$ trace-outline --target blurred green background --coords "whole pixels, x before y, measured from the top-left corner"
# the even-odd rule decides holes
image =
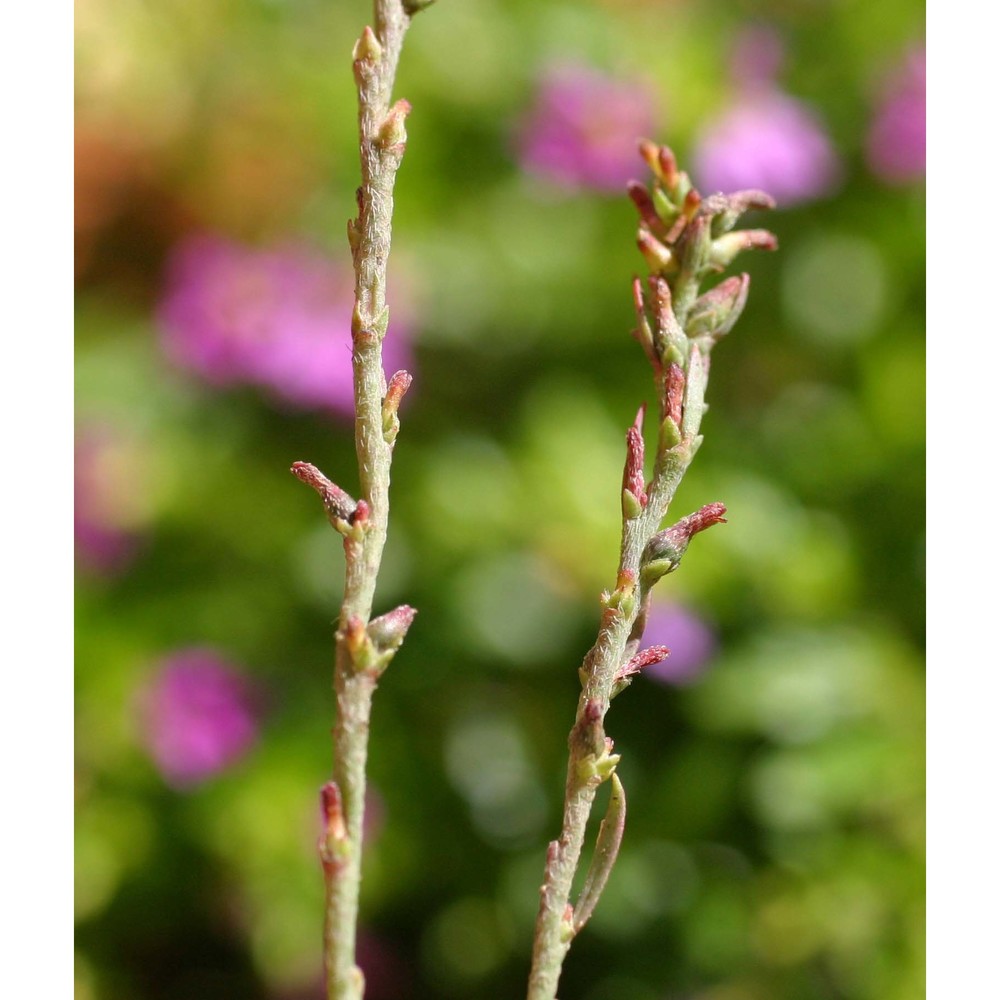
[[[740,259],[753,281],[743,320],[714,354],[704,445],[677,498],[676,515],[725,500],[731,522],[700,537],[657,596],[679,671],[638,679],[608,715],[630,808],[624,850],[595,918],[571,949],[559,995],[583,1000],[910,1000],[923,994],[923,765],[924,199],[922,163],[906,156],[924,106],[905,70],[922,57],[923,7],[908,1],[440,0],[409,31],[395,93],[414,104],[398,187],[389,298],[414,376],[394,461],[391,528],[376,612],[406,601],[421,612],[376,696],[370,762],[372,820],[365,861],[361,952],[371,999],[523,996],[546,841],[556,835],[579,662],[594,638],[600,590],[614,582],[625,429],[652,387],[641,349],[630,339],[635,212],[601,156],[625,152],[643,178],[632,122],[644,119],[693,174],[757,169],[784,206],[759,222],[778,233],[780,253]],[[322,878],[316,854],[319,787],[329,775],[332,643],[343,556],[314,496],[287,473],[292,460],[311,460],[352,493],[357,488],[351,429],[340,396],[320,406],[278,378],[273,346],[303,319],[274,269],[290,245],[336,275],[350,267],[344,230],[358,178],[350,47],[371,13],[364,0],[85,1],[77,4],[77,1000],[319,999]],[[558,87],[588,89],[586,121],[545,136],[562,110]],[[194,362],[177,341],[261,346],[255,368],[223,350]],[[347,325],[351,305],[330,286],[312,312]],[[729,167],[706,153],[712,129],[731,138]],[[640,105],[600,110],[602,85]],[[189,248],[224,247],[225,268]],[[733,121],[750,116],[748,148]],[[548,164],[527,149],[550,140]],[[291,352],[308,368],[310,339]]]

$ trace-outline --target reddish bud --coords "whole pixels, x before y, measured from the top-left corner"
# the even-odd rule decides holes
[[[670,651],[666,646],[659,645],[649,647],[640,651],[619,668],[614,677],[615,683],[638,674],[643,668],[660,662],[670,655]]]
[[[329,519],[336,525],[335,521],[350,521],[360,505],[343,490],[327,478],[317,467],[305,462],[294,462],[290,471],[301,481],[312,487],[320,495]]]
[[[360,526],[366,523],[370,517],[370,508],[367,502],[363,500],[358,500],[355,511],[353,515],[350,519],[350,523],[354,525]]]
[[[361,617],[357,615],[350,615],[347,620],[344,630],[344,642],[353,661],[364,646],[366,635],[365,625]]]
[[[417,610],[409,605],[402,605],[370,621],[368,627],[368,635],[379,651],[394,650],[400,647],[415,617]]]
[[[347,837],[342,805],[342,799],[339,787],[335,781],[329,781],[321,788],[321,798],[326,836],[338,841]]]
[[[636,180],[630,180],[626,186],[627,193],[637,208],[642,223],[653,232],[662,236],[665,231],[662,221],[657,213],[651,196],[646,186]]]
[[[389,380],[383,407],[389,406],[394,410],[398,408],[400,402],[412,383],[413,379],[412,375],[403,369],[394,373]]]
[[[642,430],[645,408],[644,403],[639,409],[634,424],[627,430],[627,451],[623,477],[623,490],[629,491],[638,503],[640,508],[644,508],[649,500],[645,492],[644,475],[644,442]]]
[[[585,722],[591,725],[601,721],[603,714],[599,702],[593,699],[588,699],[585,703],[583,711],[583,718]]]
[[[726,506],[722,503],[716,502],[704,506],[698,511],[683,518],[671,527],[659,532],[652,537],[643,552],[641,562],[645,582],[650,585],[662,576],[673,571],[678,567],[692,537],[696,534],[718,523],[725,523]]]

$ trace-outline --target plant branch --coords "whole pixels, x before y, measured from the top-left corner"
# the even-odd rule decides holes
[[[639,279],[633,285],[638,325],[634,333],[651,363],[659,406],[659,431],[652,480],[644,485],[643,406],[627,434],[622,493],[622,537],[616,587],[602,595],[603,612],[596,642],[584,659],[580,672],[582,689],[569,739],[569,754],[561,834],[549,844],[535,933],[527,1000],[554,1000],[566,952],[596,905],[618,852],[624,826],[624,793],[615,771],[619,758],[603,725],[612,698],[646,665],[662,659],[667,652],[662,646],[639,652],[652,589],[658,579],[677,568],[693,534],[724,520],[724,504],[709,504],[663,531],[658,529],[700,444],[711,347],[732,328],[746,301],[748,276],[727,280],[698,298],[698,285],[707,274],[721,270],[742,249],[777,246],[773,236],[762,231],[729,232],[746,209],[773,207],[772,199],[758,191],[702,199],[667,148],[643,142],[639,150],[654,173],[653,191],[634,181],[627,189],[639,212],[638,246],[649,266],[648,286],[652,300],[648,305]],[[611,777],[614,785],[608,813],[599,833],[594,862],[575,909],[569,899],[584,843],[587,823],[598,788]]]
[[[391,457],[399,427],[398,406],[412,378],[405,372],[396,373],[387,386],[382,367],[382,343],[390,323],[386,299],[386,271],[390,247],[394,182],[406,146],[405,119],[411,107],[404,100],[390,106],[396,69],[411,16],[427,4],[412,0],[374,0],[373,27],[366,27],[353,50],[353,72],[357,86],[361,184],[357,192],[358,216],[348,222],[348,235],[355,271],[355,300],[352,318],[355,432],[360,488],[357,502],[308,463],[296,463],[291,471],[319,493],[332,526],[343,535],[346,560],[344,597],[338,621],[334,681],[336,700],[333,776],[321,793],[326,826],[319,845],[325,878],[324,965],[328,1000],[362,1000],[365,977],[354,961],[360,884],[368,735],[373,695],[379,678],[403,640],[415,612],[406,605],[370,621],[388,523]]]

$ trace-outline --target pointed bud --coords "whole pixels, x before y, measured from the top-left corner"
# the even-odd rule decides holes
[[[677,363],[671,363],[667,371],[665,381],[666,416],[676,427],[680,427],[682,419],[684,392],[686,384],[686,378],[683,370]]]
[[[637,233],[636,242],[650,269],[655,274],[671,273],[676,270],[676,260],[672,252],[652,235],[647,229],[640,228]]]
[[[640,651],[633,656],[616,671],[614,678],[615,683],[635,676],[644,668],[660,662],[669,656],[670,651],[666,646],[656,645]]]
[[[717,502],[703,506],[699,511],[685,517],[669,528],[655,534],[642,552],[641,563],[644,582],[648,587],[661,576],[674,571],[679,565],[692,537],[696,534],[718,523],[725,523],[726,506],[722,503]]]
[[[294,462],[290,470],[300,480],[313,488],[320,496],[329,519],[335,528],[342,532],[351,521],[358,507],[357,503],[352,497],[326,477],[317,467],[305,462]]]
[[[382,406],[383,433],[386,441],[391,444],[398,434],[399,426],[398,410],[401,400],[412,383],[412,376],[404,369],[393,374],[389,381]]]
[[[740,316],[747,301],[750,279],[748,274],[744,273],[725,280],[696,300],[688,314],[687,329],[688,336],[692,338],[704,338],[706,347],[710,347],[730,331]]]
[[[405,121],[412,108],[408,101],[401,99],[394,103],[388,112],[379,130],[378,139],[384,149],[402,152],[405,147],[406,138]]]
[[[403,0],[403,7],[406,14],[412,17],[421,11],[427,8],[433,4],[436,0]]]
[[[368,635],[379,652],[394,651],[400,647],[417,613],[416,609],[407,605],[402,605],[370,621],[368,627]]]
[[[684,198],[679,215],[666,237],[667,243],[673,243],[678,239],[687,225],[696,216],[701,200],[701,194],[693,188],[687,192]]]
[[[777,238],[767,230],[758,229],[734,231],[724,234],[712,242],[709,258],[710,265],[721,270],[730,264],[740,252],[750,249],[776,250],[778,246]]]
[[[672,195],[677,188],[682,175],[678,170],[676,157],[670,148],[664,145],[657,149],[658,173],[667,189]]]
[[[776,207],[774,199],[764,191],[756,190],[746,190],[728,194],[714,194],[705,199],[701,207],[702,214],[712,217],[712,236],[717,237],[730,231],[744,213],[750,210],[770,210]]]
[[[644,403],[639,409],[634,423],[627,431],[627,450],[623,476],[623,515],[628,519],[637,516],[648,502],[644,479],[644,442],[642,431],[645,408]],[[629,495],[639,507],[637,512],[626,500]]]
[[[370,518],[370,507],[364,499],[358,501],[356,509],[351,519],[352,525],[359,527],[363,526]]]
[[[382,58],[382,46],[371,26],[366,26],[354,47],[352,57],[355,63],[364,62],[375,64]]]
[[[656,144],[649,140],[645,139],[641,139],[638,144],[639,154],[647,164],[649,168],[658,179],[662,179],[660,156],[660,149]]]
[[[321,788],[321,801],[323,817],[323,833],[319,840],[318,848],[322,865],[327,877],[332,877],[343,862],[347,841],[347,832],[340,790],[336,782],[330,781]]]
[[[361,617],[357,615],[349,615],[344,630],[344,642],[352,660],[356,660],[365,646],[366,634],[364,623]]]
[[[662,237],[666,232],[666,228],[657,213],[651,196],[646,186],[636,180],[630,180],[627,184],[626,189],[629,196],[637,208],[642,223],[653,233]]]

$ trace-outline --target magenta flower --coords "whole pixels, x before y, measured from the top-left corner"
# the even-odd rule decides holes
[[[92,425],[78,431],[74,452],[74,529],[76,562],[83,571],[111,577],[124,571],[136,555],[140,541],[143,518],[142,499],[138,494],[136,484],[143,477],[137,467],[142,462],[137,448],[109,425]]]
[[[926,55],[924,47],[920,45],[909,52],[902,64],[887,81],[868,133],[866,147],[866,159],[873,173],[888,184],[903,184],[921,179],[926,173]]]
[[[766,190],[783,207],[831,194],[841,176],[840,160],[819,118],[807,104],[781,91],[773,80],[784,58],[780,38],[767,27],[750,27],[737,38],[730,61],[734,88],[738,95],[724,111],[701,130],[695,142],[693,179],[701,191],[732,191],[749,188]]]
[[[256,250],[210,234],[190,238],[177,247],[167,269],[166,287],[159,311],[164,350],[173,361],[218,386],[245,384],[263,387],[295,407],[330,409],[348,417],[353,414],[353,381],[350,324],[353,307],[353,275],[326,258],[299,245]],[[388,374],[411,365],[405,329],[394,311],[391,332],[384,343],[384,360]]]
[[[162,661],[151,681],[139,694],[139,708],[142,741],[166,782],[179,790],[195,786],[238,762],[256,742],[258,724],[255,691],[239,669],[210,649],[190,648],[177,651]]]
[[[644,647],[662,645],[671,649],[668,658],[642,668],[641,676],[666,684],[685,684],[695,681],[708,666],[716,650],[716,637],[711,628],[700,618],[691,611],[679,605],[663,605],[654,602],[650,610],[642,641]]]
[[[615,79],[583,66],[566,65],[550,69],[543,77],[533,105],[520,127],[518,144],[521,164],[524,168],[561,186],[619,193],[624,185],[636,172],[636,142],[653,131],[656,116],[652,96],[642,82]]]

